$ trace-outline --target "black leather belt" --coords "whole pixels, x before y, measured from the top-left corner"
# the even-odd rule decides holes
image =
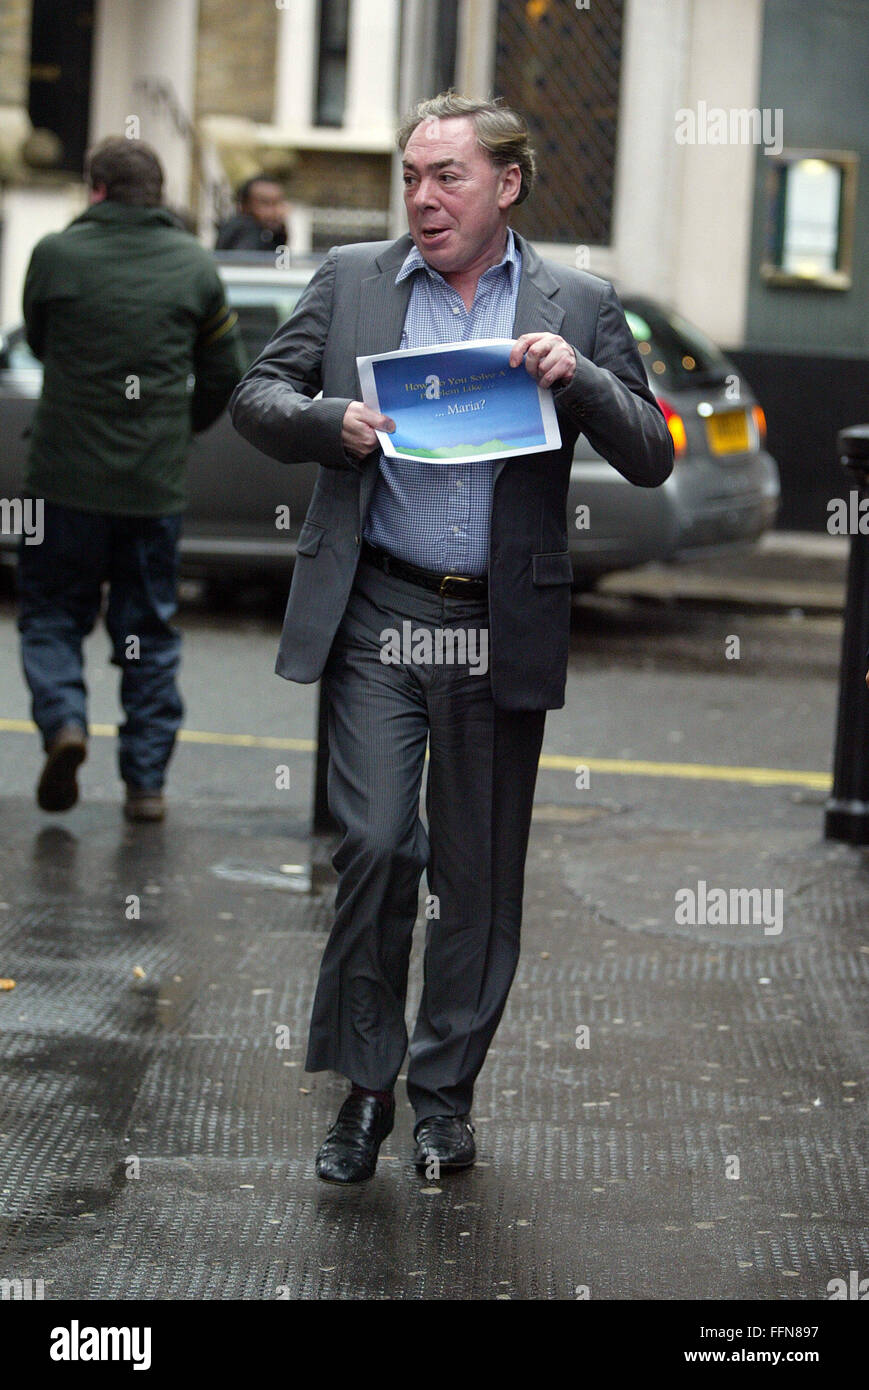
[[[362,559],[386,573],[418,585],[443,596],[452,596],[473,599],[486,597],[488,590],[488,580],[484,577],[475,577],[450,574],[443,575],[420,568],[392,556],[387,552],[363,539],[361,549]]]

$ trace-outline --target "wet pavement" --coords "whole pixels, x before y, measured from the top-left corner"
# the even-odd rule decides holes
[[[15,800],[0,815],[5,854],[0,961],[18,984],[2,998],[2,1243],[4,1272],[44,1280],[48,1298],[269,1298],[285,1287],[292,1297],[571,1298],[582,1285],[596,1298],[824,1298],[828,1280],[869,1267],[866,1190],[866,1089],[869,866],[861,853],[809,843],[798,830],[758,839],[757,833],[640,825],[613,810],[561,823],[551,811],[534,829],[529,865],[524,952],[508,1010],[478,1086],[475,1110],[481,1161],[472,1173],[430,1183],[409,1165],[412,1114],[404,1104],[372,1185],[346,1192],[318,1184],[310,1161],[343,1091],[339,1080],[303,1073],[304,1028],[328,915],[328,891],[297,892],[287,858],[307,860],[302,830],[274,814],[199,804],[160,828],[122,829],[115,806],[80,811],[75,831],[45,826],[27,803]],[[784,930],[674,927],[662,908],[701,868],[710,883],[776,883],[785,893]]]
[[[737,554],[724,552],[676,565],[651,565],[605,577],[600,587],[603,592],[647,599],[719,604],[723,602],[771,610],[784,608],[839,612],[843,607],[849,539],[820,533],[793,533],[772,531],[765,534],[756,544],[747,545]]]
[[[84,803],[64,818],[41,815],[29,791],[39,758],[7,674],[0,748],[7,774],[0,805],[0,974],[17,982],[0,996],[0,1278],[43,1279],[46,1299],[497,1299],[822,1300],[830,1280],[869,1275],[866,1094],[869,1051],[869,852],[822,842],[823,780],[835,704],[834,627],[619,608],[612,598],[581,621],[569,707],[549,722],[528,862],[523,954],[503,1021],[477,1087],[474,1111],[480,1160],[471,1172],[429,1181],[410,1165],[412,1116],[400,1081],[397,1120],[371,1184],[343,1191],[317,1182],[312,1158],[345,1091],[342,1080],[303,1072],[306,1024],[334,890],[327,843],[307,837],[312,695],[272,681],[262,700],[293,700],[293,721],[263,718],[257,736],[286,734],[287,750],[192,741],[179,748],[166,824],[131,828],[120,817],[109,736],[94,737]],[[251,728],[234,698],[249,677],[241,669],[216,690],[208,624],[187,618],[189,730]],[[782,910],[763,924],[692,925],[678,919],[676,903],[713,887],[766,889]],[[659,769],[675,756],[687,763],[805,770],[803,782],[697,779]],[[248,641],[258,670],[274,636],[270,619],[221,621],[223,650]],[[745,636],[740,676],[719,662],[720,640],[735,629]],[[581,746],[592,766],[589,788],[579,789],[567,758]],[[291,798],[274,794],[273,771],[283,757],[294,769]],[[412,1018],[421,978],[418,940],[407,1011]],[[658,772],[627,767],[629,758],[658,758]],[[595,769],[604,756],[626,761],[620,772]]]

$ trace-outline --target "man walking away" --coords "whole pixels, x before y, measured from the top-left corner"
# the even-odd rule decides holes
[[[181,638],[170,622],[176,611],[177,551],[185,494],[185,460],[193,431],[203,430],[220,415],[243,369],[239,333],[210,254],[162,206],[163,171],[156,153],[143,142],[113,136],[95,148],[87,165],[91,206],[62,232],[43,237],[33,251],[24,286],[24,311],[28,344],[45,365],[42,395],[36,411],[26,474],[26,491],[44,511],[44,539],[40,545],[21,545],[19,557],[20,629],[24,671],[46,756],[36,795],[44,811],[64,812],[78,801],[77,770],[86,755],[87,718],[82,646],[100,611],[103,583],[109,584],[105,620],[112,646],[112,662],[121,668],[120,698],[126,718],[119,732],[119,772],[126,786],[125,815],[135,821],[163,819],[163,780],[184,710],[176,685]]]

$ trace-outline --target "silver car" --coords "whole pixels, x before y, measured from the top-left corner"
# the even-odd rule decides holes
[[[765,448],[764,414],[732,363],[696,328],[650,299],[623,294],[622,301],[651,385],[667,418],[676,451],[674,472],[659,489],[632,487],[580,437],[575,452],[568,498],[568,533],[577,589],[589,588],[603,574],[653,561],[668,561],[755,538],[774,523],[779,503],[778,469]],[[312,491],[318,464],[285,467],[258,452],[235,432],[226,414],[194,441],[189,460],[189,504],[182,541],[182,569],[187,575],[235,584],[244,578],[287,582],[298,534]],[[289,315],[315,268],[309,264],[280,271],[244,256],[216,258],[251,361]],[[41,388],[41,368],[28,349],[21,325],[0,336],[0,500],[19,497],[30,419]],[[0,556],[11,558],[17,537],[0,533]]]

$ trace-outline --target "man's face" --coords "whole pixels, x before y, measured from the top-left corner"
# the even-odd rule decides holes
[[[273,231],[278,231],[285,225],[286,207],[284,196],[279,184],[263,180],[255,183],[251,188],[243,204],[243,211],[253,216],[257,222]]]
[[[474,269],[481,271],[500,260],[504,245],[504,232],[510,208],[520,190],[521,176],[517,165],[499,170],[478,143],[473,124],[469,117],[455,117],[437,120],[428,118],[419,124],[409,139],[403,157],[404,194],[410,234],[429,266],[446,276]]]

